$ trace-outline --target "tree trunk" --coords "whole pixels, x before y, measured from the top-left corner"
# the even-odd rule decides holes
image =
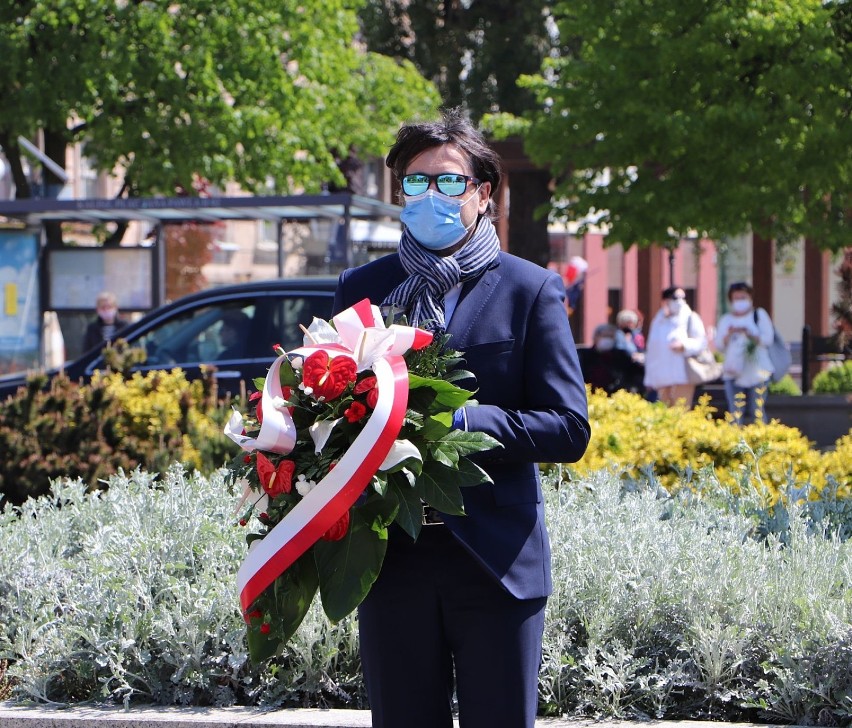
[[[533,170],[512,170],[509,175],[509,210],[504,210],[503,214],[508,216],[508,248],[511,253],[546,267],[551,258],[547,215],[536,215],[536,210],[550,201],[551,193],[549,188],[550,176],[547,171]]]
[[[63,130],[51,130],[45,129],[43,132],[44,136],[45,154],[64,170],[66,166],[67,132]],[[52,173],[47,167],[43,167],[44,197],[56,200],[65,182]],[[44,222],[46,240],[49,247],[61,247],[63,243],[61,223],[55,222]]]
[[[21,156],[20,149],[16,141],[12,139],[8,132],[2,132],[0,135],[0,143],[6,158],[9,163],[13,181],[15,185],[15,195],[16,199],[26,199],[31,197],[31,190],[29,182],[24,174]]]

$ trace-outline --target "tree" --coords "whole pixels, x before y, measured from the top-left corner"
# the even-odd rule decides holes
[[[57,0],[49,3],[21,0],[4,0],[0,6],[0,54],[4,66],[0,89],[0,145],[9,161],[19,197],[30,195],[17,140],[19,134],[31,139],[42,129],[46,153],[64,168],[66,145],[84,140],[86,153],[100,171],[123,173],[125,195],[173,194],[176,189],[189,189],[199,176],[218,186],[232,179],[253,192],[319,191],[326,181],[344,182],[334,160],[341,150],[356,148],[366,155],[381,155],[393,138],[401,116],[428,114],[438,103],[437,92],[409,63],[366,52],[356,41],[358,0],[193,0],[134,2],[92,2],[88,0]],[[47,183],[58,181],[48,172]]]
[[[563,48],[560,58],[546,61],[541,73],[526,79],[526,85],[538,95],[541,107],[526,118],[525,147],[533,159],[549,165],[556,179],[554,210],[561,218],[590,219],[610,225],[608,243],[648,245],[694,229],[714,239],[750,230],[782,242],[804,234],[825,249],[848,245],[852,155],[850,40],[852,36],[852,6],[844,0],[822,1],[733,0],[725,3],[700,0],[571,0],[553,6]]]
[[[535,94],[515,83],[521,75],[535,73],[552,49],[556,37],[548,30],[548,4],[542,0],[491,0],[487,2],[480,0],[367,0],[361,12],[363,32],[370,49],[412,62],[439,89],[444,106],[463,106],[476,124],[487,115],[500,112],[517,116],[536,106]],[[544,265],[550,257],[547,221],[535,215],[535,210],[550,199],[549,174],[545,169],[512,170],[512,205],[509,217],[509,250]]]

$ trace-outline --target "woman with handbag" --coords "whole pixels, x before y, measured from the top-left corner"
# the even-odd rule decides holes
[[[699,315],[687,305],[684,289],[677,287],[671,287],[663,290],[661,307],[652,320],[646,342],[644,384],[657,392],[659,400],[670,406],[683,399],[687,407],[692,406],[697,381],[691,381],[686,361],[687,357],[696,357],[707,349],[707,339],[704,325]]]
[[[738,282],[730,285],[727,296],[729,303],[730,312],[723,315],[719,322],[716,334],[716,346],[724,352],[724,367],[723,374],[728,409],[737,424],[746,424],[757,421],[767,421],[764,404],[769,379],[773,373],[773,367],[768,348],[773,342],[774,328],[768,313],[763,309],[755,309],[753,305],[753,289],[748,283]]]

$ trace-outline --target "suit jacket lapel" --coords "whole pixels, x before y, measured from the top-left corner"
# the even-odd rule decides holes
[[[461,348],[484,311],[487,310],[488,302],[496,291],[501,278],[500,267],[497,265],[487,270],[483,275],[478,278],[468,281],[463,285],[457,305],[446,331],[453,336],[452,346]]]

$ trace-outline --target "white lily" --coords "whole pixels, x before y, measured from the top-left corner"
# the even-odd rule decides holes
[[[358,336],[357,342],[353,352],[358,372],[371,368],[376,361],[384,357],[391,351],[396,339],[396,333],[391,329],[375,327],[370,327],[362,330]]]
[[[329,322],[315,317],[310,325],[305,332],[303,343],[306,346],[314,345],[339,344],[343,343],[341,337],[335,329]]]
[[[321,420],[313,423],[309,428],[309,432],[315,447],[315,454],[320,454],[326,443],[333,429],[341,418],[331,420]]]
[[[385,471],[394,467],[407,459],[413,458],[422,462],[422,457],[418,448],[410,441],[406,439],[398,440],[394,441],[388,454],[378,469],[380,471]]]

